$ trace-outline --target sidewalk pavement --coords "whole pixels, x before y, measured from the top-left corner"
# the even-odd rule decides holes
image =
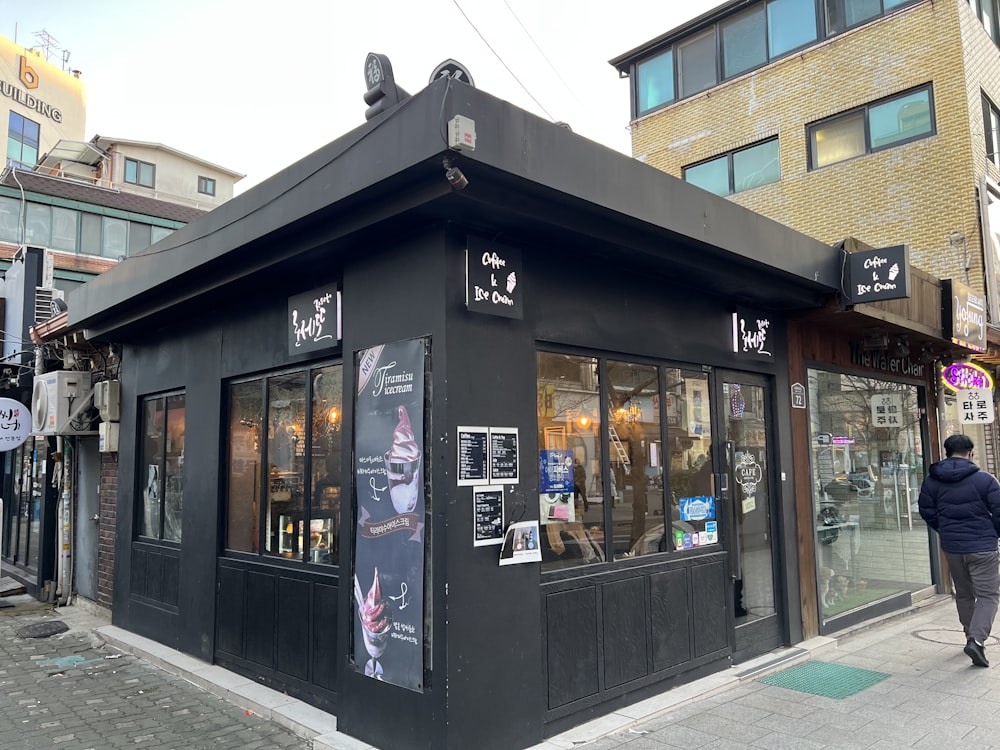
[[[915,606],[831,637],[819,637],[677,688],[613,712],[548,739],[530,750],[613,750],[667,750],[671,748],[865,748],[873,750],[900,748],[1000,748],[1000,651],[995,637],[986,646],[995,668],[975,668],[961,650],[965,640],[950,596],[935,596]],[[79,605],[54,609],[26,597],[7,597],[17,605],[0,612],[0,694],[0,715],[11,719],[0,723],[0,748],[57,748],[75,750],[131,747],[240,749],[283,748],[322,750],[372,750],[370,746],[336,731],[336,717],[219,667],[211,665],[109,624],[105,613]],[[765,684],[760,679],[807,661],[824,661],[887,673],[889,677],[848,698],[834,699]],[[25,625],[49,626],[59,620],[69,631],[46,638],[26,639],[16,634]]]

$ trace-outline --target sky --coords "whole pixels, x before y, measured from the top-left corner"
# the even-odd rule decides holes
[[[412,94],[422,89],[439,63],[450,58],[461,62],[473,76],[476,87],[545,118],[569,123],[575,132],[628,155],[629,84],[606,62],[721,4],[724,0],[631,0],[625,7],[611,0],[375,0],[349,3],[342,0],[282,0],[272,5],[243,0],[31,0],[0,0],[0,34],[26,47],[42,46],[37,33],[43,30],[55,41],[49,62],[62,66],[63,50],[70,52],[66,68],[81,70],[87,97],[86,137],[100,136],[161,143],[246,175],[236,187],[237,195],[364,122],[364,61],[369,51],[388,55],[398,85]]]

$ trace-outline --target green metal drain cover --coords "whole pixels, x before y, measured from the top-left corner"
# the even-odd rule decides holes
[[[836,699],[842,699],[860,692],[890,677],[890,674],[839,664],[814,661],[810,661],[761,679],[760,682],[770,685]]]

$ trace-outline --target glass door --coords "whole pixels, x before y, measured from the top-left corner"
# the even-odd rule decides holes
[[[737,660],[765,652],[780,644],[782,631],[778,615],[775,580],[774,511],[772,467],[770,394],[766,378],[747,374],[723,374],[720,378],[721,397],[719,401],[725,450],[723,470],[726,475],[728,490],[725,505],[729,513],[730,532],[728,537],[733,585],[733,608],[736,628],[735,649]]]

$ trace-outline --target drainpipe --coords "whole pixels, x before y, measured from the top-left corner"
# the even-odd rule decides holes
[[[60,535],[57,551],[59,563],[58,579],[60,596],[57,602],[59,606],[65,606],[71,602],[73,590],[73,545],[72,541],[73,529],[73,477],[75,473],[73,465],[74,454],[72,441],[59,436],[57,441],[62,447],[61,475],[62,479],[62,488],[59,513]]]

